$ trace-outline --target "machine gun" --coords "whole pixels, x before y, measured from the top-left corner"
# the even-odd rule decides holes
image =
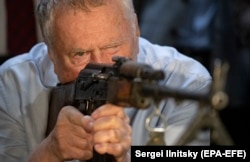
[[[47,134],[48,135],[54,127],[56,123],[57,117],[62,107],[67,105],[71,105],[77,108],[81,112],[86,115],[89,115],[100,106],[106,103],[110,103],[121,106],[128,107],[132,107],[140,109],[147,109],[151,104],[156,103],[165,98],[172,97],[179,100],[188,99],[201,101],[204,104],[210,104],[211,100],[210,94],[202,94],[191,92],[180,91],[159,85],[160,80],[164,79],[164,72],[160,70],[155,70],[150,66],[146,64],[137,63],[129,59],[122,57],[113,57],[114,64],[99,64],[89,63],[80,73],[77,79],[71,83],[60,85],[54,88],[51,93],[51,99],[48,119]],[[100,155],[94,152],[94,157],[90,160],[93,162],[100,162],[113,161],[111,155]],[[185,137],[185,139],[189,139],[189,137]]]

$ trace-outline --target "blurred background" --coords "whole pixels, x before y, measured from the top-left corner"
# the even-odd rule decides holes
[[[141,36],[146,38],[156,44],[172,46],[184,54],[194,58],[201,62],[209,71],[212,76],[214,61],[217,59],[228,63],[230,67],[226,83],[226,91],[229,97],[229,103],[227,107],[219,112],[222,121],[233,140],[235,144],[244,145],[249,143],[249,115],[248,111],[250,100],[250,20],[250,0],[133,0],[141,31]],[[0,64],[9,58],[27,52],[36,43],[42,41],[41,34],[37,25],[35,13],[35,7],[38,0],[0,0]]]
[[[250,127],[248,110],[250,101],[250,0],[133,0],[138,18],[142,36],[157,44],[173,46],[183,53],[200,61],[209,71],[212,75],[215,60],[218,59],[229,64],[229,70],[227,75],[226,86],[225,90],[229,97],[229,103],[227,107],[219,112],[220,118],[231,136],[235,144],[244,145],[249,144],[249,133]]]

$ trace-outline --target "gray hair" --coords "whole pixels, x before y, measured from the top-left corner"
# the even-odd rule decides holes
[[[40,0],[40,1],[37,7],[37,12],[38,20],[44,40],[48,45],[52,45],[51,39],[52,33],[52,25],[54,17],[53,13],[57,8],[66,6],[71,8],[74,9],[81,9],[84,11],[90,11],[90,7],[97,7],[105,4],[106,0]],[[123,4],[125,11],[130,15],[128,15],[133,22],[134,12],[133,0],[119,0],[122,1],[122,6]]]

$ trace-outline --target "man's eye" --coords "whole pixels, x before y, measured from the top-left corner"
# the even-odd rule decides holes
[[[102,50],[103,53],[111,54],[115,53],[118,49],[119,45],[114,45],[116,46],[112,46],[104,48]]]
[[[80,52],[76,52],[75,55],[78,56],[82,56],[86,53],[82,51],[78,51]]]

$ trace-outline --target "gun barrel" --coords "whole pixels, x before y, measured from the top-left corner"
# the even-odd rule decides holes
[[[146,84],[141,86],[141,94],[145,97],[151,97],[155,99],[155,100],[159,100],[167,98],[174,98],[178,100],[192,100],[201,101],[205,103],[210,103],[210,98],[209,94],[199,93],[195,92],[191,92],[184,90],[180,90],[172,89],[168,87],[159,85],[150,84]]]

